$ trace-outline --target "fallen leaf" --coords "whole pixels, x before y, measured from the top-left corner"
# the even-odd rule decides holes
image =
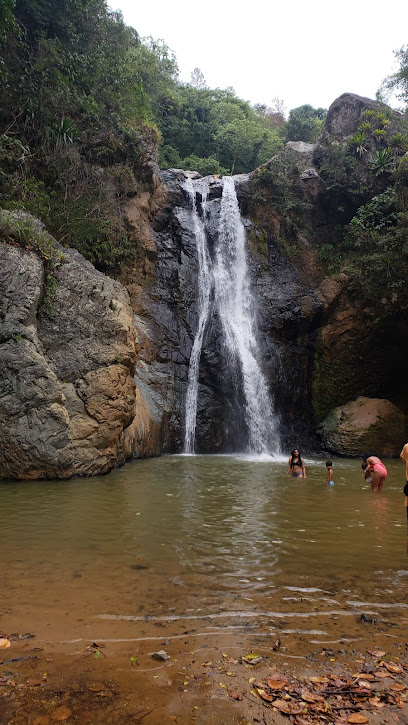
[[[386,652],[381,650],[367,650],[368,654],[379,659],[380,659],[385,656]]]
[[[275,680],[271,678],[267,678],[267,684],[270,689],[274,690],[281,689],[286,686],[287,682],[287,680]]]
[[[325,684],[329,683],[329,679],[327,677],[323,676],[324,677],[310,677],[309,680],[314,683],[321,684]]]
[[[286,714],[295,715],[302,713],[306,707],[306,703],[298,702],[300,703],[293,702],[289,702],[279,699],[272,701],[272,705],[278,710]]]
[[[253,682],[253,686],[257,688],[265,689],[266,686],[264,682],[260,680],[254,680]]]
[[[372,674],[370,673],[366,673],[358,672],[360,673],[355,673],[352,675],[353,679],[362,680],[374,680],[375,678],[376,677]]]
[[[375,671],[374,674],[375,677],[378,678],[386,678],[391,676],[387,673],[389,672],[379,671]]]
[[[228,693],[231,698],[235,700],[242,700],[242,698],[237,691],[233,690],[229,690]]]
[[[395,683],[391,685],[390,686],[390,690],[398,692],[403,691],[406,689],[406,686],[401,683]]]
[[[105,689],[105,685],[103,683],[88,681],[86,683],[86,688],[91,691],[94,692],[99,692]]]
[[[369,690],[371,689],[371,686],[369,682],[363,679],[358,681],[358,685],[363,688],[365,688]]]
[[[353,724],[364,725],[362,724],[368,723],[368,720],[366,716],[360,713],[353,713],[353,714],[349,716],[347,722]]]
[[[5,649],[10,647],[11,643],[9,639],[5,638],[0,638],[0,649]]]
[[[263,700],[268,702],[272,702],[274,697],[274,695],[271,695],[265,692],[266,691],[262,689],[258,689],[258,693]]]
[[[253,653],[249,653],[251,654],[246,655],[241,658],[243,662],[253,665],[258,664],[263,661],[263,657],[259,655]]]
[[[398,674],[403,672],[403,669],[398,665],[394,663],[384,661],[383,664],[386,668],[388,671],[393,673]]]
[[[315,693],[313,693],[305,689],[302,689],[300,693],[301,696],[304,701],[311,703],[321,702],[324,701],[323,697]]]
[[[54,710],[54,711],[51,715],[52,719],[59,722],[67,720],[72,714],[72,713],[71,709],[63,705]]]
[[[272,703],[275,708],[280,711],[285,713],[286,714],[292,714],[292,712],[291,707],[289,703],[283,700],[279,699],[276,700],[272,702]]]
[[[48,725],[50,724],[50,720],[48,715],[43,715],[34,719],[33,724],[34,725]]]
[[[212,666],[213,662],[212,664],[212,661],[208,661],[210,662],[205,662],[201,663],[201,665],[207,667]]]
[[[219,684],[221,688],[226,689],[227,689],[228,686],[227,685],[222,683],[221,681]]]

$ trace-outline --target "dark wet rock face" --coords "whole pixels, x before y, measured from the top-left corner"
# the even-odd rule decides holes
[[[244,219],[247,237],[247,250],[253,294],[258,311],[260,362],[281,419],[281,435],[285,444],[297,439],[297,444],[316,449],[319,445],[314,433],[310,389],[310,381],[313,345],[300,345],[298,337],[305,336],[311,339],[320,314],[321,303],[315,292],[300,279],[293,266],[282,255],[272,233],[265,239],[250,221]],[[158,359],[166,371],[166,377],[174,391],[172,416],[166,437],[165,451],[183,450],[186,396],[190,355],[198,325],[198,263],[195,231],[188,196],[182,189],[186,177],[175,170],[164,172],[163,179],[169,187],[171,198],[178,202],[168,213],[167,226],[156,232],[157,258],[154,283],[149,291],[149,300],[144,312],[154,323],[160,335],[157,351]],[[200,364],[195,451],[212,452],[242,450],[247,440],[244,401],[231,393],[236,383],[234,366],[227,358],[223,344],[219,317],[213,305],[204,338]],[[207,242],[211,256],[218,238],[220,204],[223,183],[221,179],[211,179],[207,204]],[[243,175],[234,179],[241,206],[245,207],[250,177]],[[198,213],[201,199],[197,194]]]

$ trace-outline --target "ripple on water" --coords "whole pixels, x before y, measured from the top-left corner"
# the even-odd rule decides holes
[[[361,472],[355,461],[335,461],[345,483],[329,491],[326,487],[324,461],[307,459],[308,477],[300,483],[284,475],[288,458],[255,460],[244,456],[171,456],[143,461],[134,461],[105,477],[67,481],[20,482],[1,484],[2,518],[0,545],[3,566],[7,572],[7,590],[0,588],[0,606],[18,611],[22,601],[28,601],[42,619],[52,618],[54,599],[71,612],[70,622],[82,618],[85,601],[88,611],[138,613],[138,607],[166,611],[166,602],[173,599],[183,611],[198,600],[213,614],[211,607],[223,607],[231,618],[244,593],[255,614],[244,612],[246,617],[323,617],[329,634],[330,616],[359,616],[362,610],[405,609],[406,559],[405,511],[401,511],[400,471],[398,462],[390,462],[387,487],[380,497],[362,488]],[[282,592],[294,592],[293,598],[286,598],[285,612],[279,612]],[[393,591],[386,598],[397,602],[384,603],[384,582]],[[303,608],[320,610],[298,612]],[[138,564],[149,566],[145,572]]]

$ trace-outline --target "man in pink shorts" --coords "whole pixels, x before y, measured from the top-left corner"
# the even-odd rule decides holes
[[[372,491],[376,491],[381,492],[384,485],[385,479],[387,476],[387,470],[385,466],[379,458],[371,453],[370,451],[366,451],[363,455],[363,462],[367,464],[367,471],[370,471],[371,475],[371,485]]]

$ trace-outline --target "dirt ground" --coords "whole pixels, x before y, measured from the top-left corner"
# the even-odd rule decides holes
[[[24,634],[8,634],[10,645],[0,650],[0,725],[52,725],[57,722],[76,723],[80,725],[141,723],[145,725],[172,724],[218,725],[283,724],[306,725],[310,723],[367,723],[374,725],[408,723],[408,652],[404,639],[364,623],[367,634],[358,641],[358,650],[348,638],[328,649],[289,635],[267,637],[239,630],[221,638],[215,634],[201,635],[189,632],[177,637],[146,637],[145,641],[115,641],[46,643]]]

